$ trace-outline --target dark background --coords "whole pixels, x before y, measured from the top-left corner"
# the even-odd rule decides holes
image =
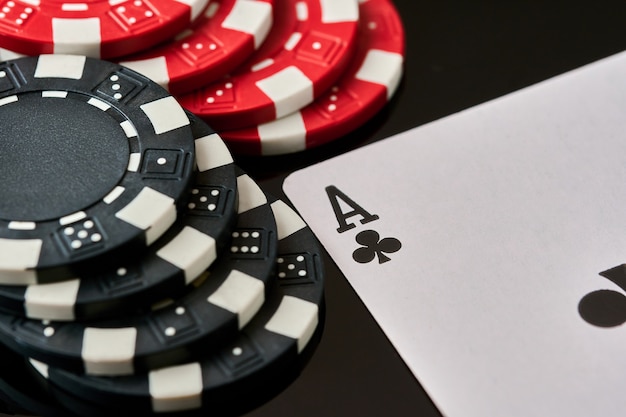
[[[404,79],[395,97],[386,109],[356,132],[330,145],[298,155],[237,161],[267,190],[284,198],[281,188],[285,176],[296,170],[519,89],[626,49],[626,1],[508,0],[504,1],[476,0],[457,1],[445,0],[394,0],[403,20],[406,33],[406,62]],[[327,283],[326,290],[327,314],[325,331],[317,350],[300,377],[280,395],[247,416],[252,417],[286,416],[311,417],[349,416],[370,417],[440,416],[438,412],[330,258],[326,257]]]
[[[279,157],[236,160],[265,190],[284,198],[282,183],[287,174],[301,168],[500,96],[626,49],[626,1],[529,0],[464,0],[394,0],[404,22],[407,42],[405,76],[395,97],[384,110],[357,131],[329,145],[297,155]],[[347,416],[374,417],[439,416],[438,412],[330,258],[326,257],[326,315],[325,330],[318,348],[299,378],[271,401],[246,415],[250,417],[318,417]]]

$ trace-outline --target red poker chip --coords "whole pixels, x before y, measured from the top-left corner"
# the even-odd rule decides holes
[[[357,41],[358,15],[358,0],[276,0],[276,11],[275,22],[265,43],[244,66],[227,78],[200,89],[196,92],[177,97],[183,106],[205,120],[214,128],[223,130],[234,129],[255,125],[277,119],[308,105],[334,83],[342,74],[351,60]]]
[[[351,66],[342,77],[338,83],[313,103],[300,111],[274,121],[251,128],[222,132],[221,136],[227,143],[232,152],[244,155],[274,155],[292,153],[315,147],[336,139],[355,129],[371,118],[386,104],[397,88],[401,78],[403,70],[405,39],[401,20],[393,4],[388,0],[367,0],[360,3],[361,24],[359,30],[359,39],[357,51]]]
[[[55,53],[85,55],[92,57],[108,59],[137,52],[150,47],[175,35],[183,30],[203,12],[209,0],[18,0],[0,0],[0,47],[22,54],[33,55]]]
[[[126,58],[119,63],[147,76],[174,94],[183,94],[216,80],[231,72],[246,60],[262,45],[272,26],[274,0],[212,0],[203,15],[193,27],[182,32],[173,40],[149,50]]]

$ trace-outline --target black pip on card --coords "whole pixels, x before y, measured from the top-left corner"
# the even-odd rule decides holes
[[[368,211],[349,197],[335,186],[331,185],[325,188],[328,197],[339,226],[336,230],[340,234],[345,232],[379,220],[379,216]],[[351,255],[356,262],[365,264],[377,259],[380,265],[392,259],[386,254],[391,254],[400,250],[402,246],[401,242],[397,239],[393,237],[385,237],[381,238],[379,231],[368,229],[356,233],[355,240],[358,246]]]

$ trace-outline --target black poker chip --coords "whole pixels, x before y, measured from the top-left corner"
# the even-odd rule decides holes
[[[24,355],[61,368],[92,375],[127,375],[171,365],[192,357],[197,351],[211,348],[236,335],[261,307],[265,299],[266,288],[276,260],[276,226],[271,208],[263,191],[247,175],[243,174],[236,179],[239,197],[237,228],[233,235],[230,250],[213,265],[205,279],[201,279],[194,290],[156,310],[104,321],[86,322],[53,322],[34,320],[0,312],[0,337],[6,345]]]
[[[106,264],[95,263],[79,278],[57,283],[18,286],[0,285],[0,310],[13,314],[36,319],[68,321],[106,318],[143,308],[166,297],[181,294],[188,285],[210,266],[230,240],[230,233],[236,222],[237,194],[237,179],[232,158],[221,138],[205,123],[189,113],[196,150],[197,166],[187,204],[183,209],[179,220],[156,242],[146,252],[111,261]]]
[[[155,242],[176,220],[178,208],[185,200],[192,176],[194,157],[194,138],[187,115],[178,102],[157,84],[135,72],[116,64],[75,55],[40,55],[0,63],[0,124],[2,131],[0,144],[0,283],[23,285],[56,281],[72,278],[81,262],[128,248],[143,248]]]
[[[293,378],[300,371],[306,356],[310,354],[322,328],[324,305],[324,279],[319,246],[311,231],[294,211],[281,201],[276,201],[271,205],[276,218],[279,242],[276,274],[277,284],[258,313],[236,338],[215,350],[207,350],[199,360],[129,376],[111,377],[85,376],[34,362],[53,387],[58,399],[67,406],[95,416],[102,416],[121,411],[138,415],[157,413],[161,415],[210,415],[236,414],[249,395],[282,385],[284,377]]]

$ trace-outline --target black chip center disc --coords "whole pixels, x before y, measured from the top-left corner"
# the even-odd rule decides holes
[[[20,106],[4,105],[0,117],[0,217],[5,219],[29,221],[42,221],[64,216],[86,208],[107,195],[123,177],[129,161],[129,148],[128,139],[118,121],[106,113],[82,100],[49,98],[42,101],[41,93],[19,95]]]

